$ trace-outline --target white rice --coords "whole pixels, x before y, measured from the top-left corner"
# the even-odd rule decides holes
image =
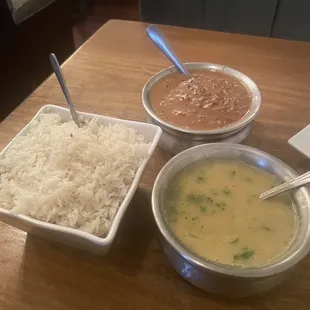
[[[60,115],[54,113],[50,114],[42,114],[40,120],[31,123],[31,127],[26,136],[18,137],[0,161],[0,206],[15,213],[24,214],[42,221],[78,229],[100,236],[106,236],[118,209],[126,195],[131,185],[136,172],[143,159],[147,156],[149,145],[135,130],[124,125],[104,125],[94,119],[79,129],[73,121],[64,122]]]

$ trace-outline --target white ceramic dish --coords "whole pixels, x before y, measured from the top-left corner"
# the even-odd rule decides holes
[[[107,236],[103,238],[78,230],[40,221],[27,216],[14,214],[7,210],[0,207],[0,220],[4,222],[20,229],[26,232],[56,241],[85,250],[98,254],[104,255],[108,252],[117,232],[120,222],[136,190],[143,172],[159,141],[162,132],[161,128],[155,125],[139,122],[125,120],[92,114],[79,112],[77,113],[86,119],[90,119],[96,117],[100,119],[104,123],[116,124],[121,123],[137,130],[140,134],[144,135],[145,139],[151,143],[148,155],[143,161],[138,169],[132,184],[125,198],[121,204],[110,229]],[[42,107],[32,120],[37,120],[42,113],[58,113],[66,120],[71,120],[70,114],[68,109],[52,105],[47,105]],[[3,150],[0,155],[3,156],[17,136],[25,135],[29,128],[29,122],[8,145]]]
[[[291,145],[301,153],[308,157],[310,160],[310,125],[309,125],[299,132],[288,141],[289,144]]]

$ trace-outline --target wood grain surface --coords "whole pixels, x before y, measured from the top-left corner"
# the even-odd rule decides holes
[[[120,226],[120,230],[110,253],[105,257],[98,257],[26,234],[0,222],[0,309],[52,309],[66,310],[73,309],[147,309],[151,310],[166,309],[210,309],[215,310],[310,309],[310,257],[305,258],[297,267],[285,283],[271,292],[254,298],[233,300],[211,296],[182,280],[169,265],[157,243],[149,198],[154,179],[162,166],[170,157],[162,151],[157,150],[148,167],[132,203]],[[260,148],[282,159],[301,173],[310,170],[310,161],[295,151],[287,144],[287,140],[310,122],[310,44],[303,43],[169,27],[161,27],[183,61],[203,61],[225,64],[243,72],[251,77],[258,84],[263,96],[263,109],[246,144]],[[144,35],[145,25],[141,23],[118,21],[109,21],[66,62],[63,68],[73,100],[78,110],[135,120],[145,120],[145,115],[141,102],[141,90],[146,80],[159,70],[170,64]],[[54,76],[50,76],[16,111],[0,124],[0,147],[4,147],[34,115],[44,104],[64,105],[64,98]]]

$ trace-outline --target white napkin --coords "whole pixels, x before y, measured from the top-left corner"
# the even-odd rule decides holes
[[[288,141],[289,144],[291,145],[301,153],[310,158],[310,125],[309,125],[299,132]]]

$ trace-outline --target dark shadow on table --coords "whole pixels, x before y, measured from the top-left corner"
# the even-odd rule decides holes
[[[246,139],[245,144],[262,150],[272,155],[277,157],[282,160],[293,168],[299,173],[303,173],[310,170],[310,160],[302,154],[300,153],[288,144],[288,140],[302,128],[298,129],[292,130],[289,126],[284,123],[276,124],[273,122],[269,122],[255,121],[253,127],[251,135]]]
[[[16,289],[20,300],[25,305],[25,309],[38,307],[42,309],[46,308],[65,309],[70,309],[78,297],[79,302],[78,309],[83,309],[87,307],[99,309],[103,302],[109,298],[114,302],[118,297],[117,288],[121,291],[137,282],[137,275],[144,261],[150,243],[153,237],[154,222],[152,218],[150,201],[148,193],[138,189],[120,225],[118,233],[110,252],[104,257],[98,256],[35,236],[28,234],[25,246],[23,258],[20,269],[20,277]],[[43,298],[50,296],[47,302]],[[14,302],[10,309],[14,309]]]
[[[112,247],[110,254],[106,258],[107,261],[115,266],[123,273],[127,275],[134,275],[139,272],[139,270],[144,261],[150,244],[155,234],[156,229],[151,208],[151,193],[144,190],[138,190],[133,198],[132,202],[125,215],[120,226]]]

